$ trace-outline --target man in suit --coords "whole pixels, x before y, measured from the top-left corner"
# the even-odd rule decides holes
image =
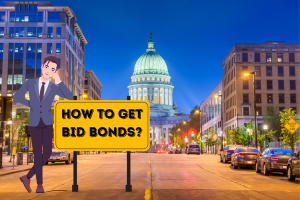
[[[71,100],[73,99],[73,95],[60,79],[59,75],[55,72],[60,68],[59,61],[56,57],[50,56],[45,58],[41,68],[42,74],[40,78],[27,80],[18,91],[14,94],[13,99],[18,102],[27,106],[30,107],[29,121],[34,157],[34,165],[28,173],[27,175],[20,177],[20,179],[29,193],[31,192],[30,184],[30,180],[36,173],[37,185],[36,193],[44,193],[42,171],[43,167],[51,155],[52,151],[53,125],[54,121],[51,109],[52,103],[55,95]],[[25,93],[29,91],[30,101],[24,98]],[[58,85],[53,84],[50,80],[52,76]]]

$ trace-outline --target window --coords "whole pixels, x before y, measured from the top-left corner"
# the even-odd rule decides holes
[[[260,53],[255,53],[255,62],[260,62]]]
[[[256,107],[256,115],[257,115],[261,116],[262,114],[262,108],[260,107]]]
[[[296,85],[295,80],[290,80],[290,90],[296,90]]]
[[[267,103],[273,103],[273,94],[267,94]]]
[[[0,37],[4,37],[4,28],[2,26],[0,29]]]
[[[56,53],[61,53],[61,43],[56,43]]]
[[[290,103],[296,103],[296,94],[290,94]]]
[[[267,53],[266,56],[266,62],[272,62],[272,54],[271,53]]]
[[[14,36],[14,28],[10,27],[10,37],[13,38]]]
[[[0,22],[4,22],[5,20],[5,12],[0,12]]]
[[[261,88],[261,80],[255,80],[255,89],[256,89],[260,90]]]
[[[88,80],[85,80],[85,85],[88,85]]]
[[[272,67],[266,67],[266,76],[272,76]]]
[[[290,66],[289,69],[289,75],[291,76],[295,76],[295,67],[294,66]]]
[[[284,94],[279,94],[279,103],[284,103]]]
[[[278,76],[284,76],[284,72],[283,67],[278,67]]]
[[[261,94],[255,94],[255,102],[257,103],[261,103]]]
[[[249,89],[248,84],[248,80],[243,80],[243,89]]]
[[[57,27],[56,32],[56,37],[61,38],[61,27]]]
[[[297,112],[297,111],[296,107],[291,107],[293,112],[294,110],[295,112],[296,114]]]
[[[35,28],[28,27],[27,30],[27,37],[36,37],[36,28],[34,27]]]
[[[282,53],[278,53],[277,56],[277,62],[283,62],[283,54]]]
[[[242,73],[248,72],[248,66],[243,66],[242,69]]]
[[[67,17],[65,12],[48,12],[48,22],[67,22]]]
[[[289,53],[289,62],[295,62],[294,57],[294,53]]]
[[[255,66],[255,75],[257,76],[261,76],[261,67],[259,66]]]
[[[38,36],[36,37],[41,38],[42,38],[42,27],[39,27],[38,30]]]
[[[285,108],[286,107],[279,107],[279,111],[282,112]]]
[[[284,80],[278,80],[278,89],[280,90],[284,90]]]
[[[243,103],[249,103],[249,94],[243,94]]]
[[[248,62],[248,53],[242,53],[242,62]]]
[[[13,22],[42,22],[43,20],[43,12],[38,12],[37,5],[38,4],[33,5],[30,1],[30,5],[27,1],[26,4],[16,4],[15,7],[15,12],[10,12],[10,21]]]
[[[243,107],[243,112],[244,116],[249,116],[249,107]]]
[[[53,36],[53,28],[49,27],[48,28],[48,38],[52,38]]]
[[[272,86],[272,80],[267,80],[267,88],[268,90],[272,90],[273,89]]]
[[[52,54],[52,43],[47,43],[47,52],[48,54]]]

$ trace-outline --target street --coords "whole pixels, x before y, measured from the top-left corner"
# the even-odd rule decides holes
[[[299,179],[293,182],[288,182],[287,177],[280,174],[271,174],[269,177],[262,174],[256,174],[255,170],[251,169],[233,169],[229,163],[220,163],[218,155],[159,154],[147,153],[131,153],[131,178],[132,192],[125,192],[125,186],[127,182],[126,175],[126,153],[112,153],[104,154],[103,152],[100,154],[78,155],[78,181],[79,193],[72,192],[73,176],[73,164],[55,163],[44,166],[43,171],[45,194],[39,194],[35,193],[36,187],[36,182],[35,175],[31,180],[31,185],[32,192],[28,193],[19,179],[19,177],[24,175],[28,172],[21,172],[3,176],[0,176],[0,199],[53,199],[137,199],[186,199],[190,200],[207,199],[282,199],[295,200],[299,199]]]

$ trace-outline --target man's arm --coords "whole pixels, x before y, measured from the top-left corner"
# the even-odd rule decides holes
[[[30,101],[28,100],[23,97],[28,90],[28,79],[22,86],[13,96],[13,100],[18,102],[26,106],[30,107]]]
[[[73,95],[70,91],[65,85],[63,82],[59,82],[58,87],[59,85],[59,88],[57,94],[59,96],[65,98],[69,100],[73,100]]]

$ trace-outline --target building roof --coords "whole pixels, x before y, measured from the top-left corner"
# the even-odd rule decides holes
[[[100,89],[103,87],[101,83],[98,79],[96,75],[94,74],[93,70],[86,70],[85,73],[86,71],[85,75],[90,74],[91,74],[100,87]]]

